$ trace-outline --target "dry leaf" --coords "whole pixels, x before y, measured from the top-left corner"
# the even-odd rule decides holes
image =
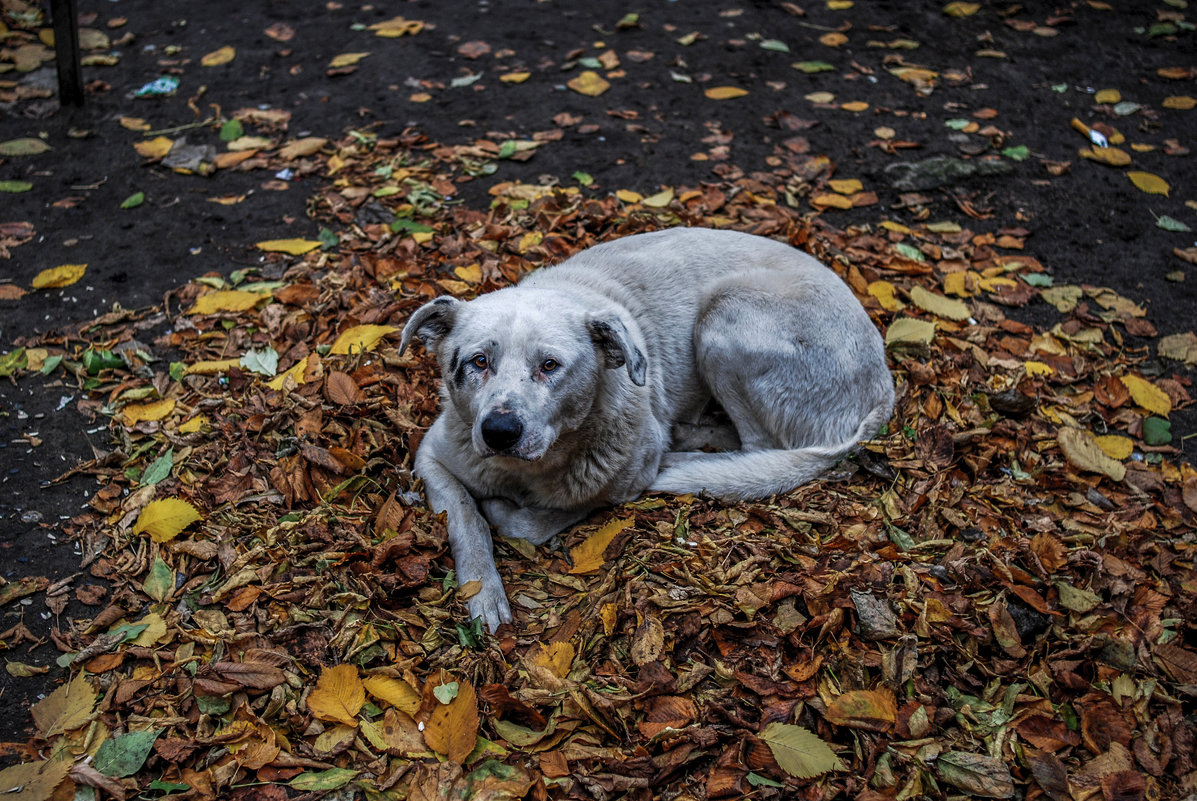
[[[359,325],[347,329],[340,334],[331,346],[330,354],[347,355],[355,352],[370,351],[374,349],[379,341],[385,337],[399,331],[398,327],[381,325]]]
[[[191,524],[202,519],[198,511],[188,502],[175,498],[167,498],[150,502],[141,510],[133,529],[134,534],[148,533],[153,541],[161,543],[172,540]]]
[[[742,88],[734,86],[722,86],[718,87],[712,87],[705,90],[704,95],[708,98],[714,100],[724,100],[737,98],[747,95],[748,91]]]
[[[1125,478],[1126,468],[1122,463],[1110,457],[1099,447],[1090,433],[1076,428],[1066,427],[1059,430],[1057,436],[1058,443],[1068,462],[1079,469],[1103,474],[1115,481],[1121,481]]]
[[[270,295],[242,290],[216,290],[199,296],[191,308],[186,312],[190,315],[245,311],[270,300]]]
[[[566,83],[571,90],[586,96],[596,97],[607,91],[610,87],[610,83],[595,72],[587,69]]]
[[[1172,409],[1172,402],[1168,394],[1147,380],[1132,374],[1120,376],[1120,381],[1125,387],[1136,404],[1154,414],[1164,417],[1168,417]]]
[[[226,64],[234,60],[236,53],[235,49],[230,46],[224,46],[203,56],[201,60],[201,64],[206,67],[211,67]]]
[[[351,727],[356,727],[358,723],[356,716],[365,702],[365,691],[356,666],[349,664],[340,664],[330,668],[323,668],[315,688],[308,695],[306,701],[308,709],[318,718],[322,720],[339,722]]]
[[[34,278],[31,284],[32,288],[36,290],[68,287],[81,279],[87,268],[87,264],[68,264],[42,270]]]
[[[605,561],[604,556],[607,547],[618,533],[634,524],[634,517],[619,519],[613,519],[601,527],[580,544],[570,549],[570,558],[573,566],[569,569],[569,574],[584,574],[599,569]]]
[[[79,673],[68,683],[62,685],[44,699],[33,705],[32,714],[39,733],[43,739],[48,740],[56,736],[85,726],[89,721],[97,699],[97,695],[83,673]]]
[[[142,421],[157,421],[169,416],[173,411],[176,405],[176,401],[170,397],[153,401],[126,405],[121,410],[121,415],[124,425],[131,427]]]
[[[1126,173],[1128,177],[1137,188],[1146,193],[1168,196],[1170,191],[1170,186],[1165,180],[1154,174],[1140,171],[1131,171]]]
[[[829,721],[837,725],[883,732],[891,730],[896,718],[897,706],[893,692],[887,689],[850,691],[839,696],[829,704],[825,715]]]
[[[419,710],[421,703],[421,695],[402,679],[379,675],[367,677],[361,681],[365,690],[371,695],[395,707],[408,715],[414,716]]]
[[[317,240],[307,240],[299,238],[271,240],[258,242],[254,245],[260,250],[268,252],[280,252],[298,256],[305,254],[320,247],[322,243]]]
[[[459,678],[457,695],[447,704],[439,703],[435,705],[425,725],[423,736],[428,747],[445,756],[452,762],[462,763],[473,750],[477,741],[480,720],[475,689],[468,681]]]

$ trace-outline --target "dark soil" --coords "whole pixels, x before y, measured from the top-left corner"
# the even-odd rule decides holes
[[[1150,36],[1146,30],[1177,9],[1163,3],[1071,3],[1051,12],[990,3],[963,19],[941,13],[942,3],[860,2],[843,11],[806,3],[804,16],[779,3],[587,2],[376,3],[110,2],[80,0],[82,24],[108,33],[118,64],[83,69],[89,92],[83,109],[62,108],[33,88],[54,85],[52,70],[0,73],[0,141],[40,137],[54,149],[39,156],[0,159],[0,180],[30,180],[32,191],[0,195],[0,223],[31,222],[37,234],[0,258],[0,281],[27,288],[39,270],[63,264],[88,263],[85,279],[65,289],[34,292],[0,304],[0,352],[18,341],[113,309],[151,307],[182,282],[211,271],[223,274],[261,263],[253,242],[318,234],[304,207],[322,179],[225,170],[203,178],[147,163],[132,148],[142,135],[121,126],[120,117],[144,117],[154,129],[174,129],[251,106],[291,111],[290,135],[337,136],[350,127],[392,137],[409,128],[449,145],[562,131],[525,162],[503,161],[497,173],[468,184],[463,204],[485,209],[488,186],[505,180],[570,182],[575,171],[594,176],[594,192],[630,189],[649,195],[663,186],[691,186],[736,171],[769,171],[777,147],[808,148],[831,159],[837,178],[858,178],[879,203],[821,215],[834,226],[921,219],[958,221],[979,233],[1025,228],[1025,253],[1039,260],[1059,284],[1100,284],[1143,304],[1160,336],[1193,330],[1197,275],[1172,249],[1192,247],[1194,235],[1157,228],[1156,214],[1197,225],[1192,198],[1196,111],[1162,108],[1165,96],[1196,94],[1193,69],[1180,81],[1160,77],[1157,69],[1193,65],[1193,33]],[[84,505],[94,482],[86,476],[50,483],[106,442],[106,422],[79,414],[74,384],[27,378],[0,386],[0,557],[6,581],[37,575],[54,582],[78,571],[75,547],[58,534],[60,523]],[[978,178],[906,196],[889,186],[888,165],[946,154],[976,160],[1024,144],[1030,153],[1007,174]],[[1168,179],[1171,196],[1144,195],[1121,170],[1081,159],[1085,139],[1068,124],[1072,118],[1115,126],[1132,142],[1155,145],[1132,166]],[[51,666],[57,654],[47,637],[79,612],[73,600],[61,617],[50,614],[39,592],[0,610],[0,632],[22,621],[43,644],[29,652],[27,642],[4,653],[12,661]],[[50,686],[46,676],[17,678],[0,674],[0,742],[26,739],[27,705]],[[604,46],[622,60],[606,94],[589,98],[564,87]],[[399,14],[428,24],[419,35],[385,40],[362,28]],[[904,63],[941,72],[933,92],[920,94],[885,69]],[[1197,416],[1190,408],[1172,415],[1173,445],[1197,456]],[[957,132],[944,125],[988,107],[996,111],[993,136]],[[133,100],[134,91],[164,73],[182,81],[173,97]],[[1115,88],[1142,109],[1122,118],[1093,96],[1101,88]],[[329,75],[328,64],[338,53],[370,52],[350,74]],[[805,99],[816,90],[834,93],[834,104],[863,100],[869,109],[857,113]],[[883,125],[919,147],[886,152],[875,130]],[[200,57],[225,45],[236,48],[236,59],[223,66],[201,67]],[[737,100],[711,101],[702,90],[728,84],[750,90]],[[221,146],[216,125],[186,131],[189,142]],[[1039,302],[1012,313],[1029,321],[1050,319],[1056,311]],[[831,71],[808,75],[790,65],[817,59],[834,65]],[[292,26],[294,38],[280,43],[263,32],[275,22]],[[1161,375],[1193,379],[1174,362],[1151,362]],[[837,49],[820,43],[818,37],[840,29],[849,40]],[[1049,174],[1045,162],[1071,162],[1064,175]],[[1155,339],[1127,336],[1127,347],[1152,347]],[[237,205],[217,205],[212,197],[246,194]],[[125,211],[120,203],[138,191],[146,201]],[[529,71],[524,83],[504,83],[500,75]],[[763,39],[785,42],[789,53],[763,48]],[[636,25],[617,26],[629,9],[640,13]],[[919,42],[914,51],[890,46],[896,39]],[[808,129],[786,130],[793,120],[813,122]],[[720,159],[694,160],[715,148]],[[561,114],[581,119],[560,127]]]

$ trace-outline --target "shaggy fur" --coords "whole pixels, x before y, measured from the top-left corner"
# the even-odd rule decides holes
[[[460,582],[478,580],[482,586],[468,607],[493,630],[513,618],[493,558],[490,529],[540,544],[599,507],[631,500],[646,491],[706,493],[728,500],[765,498],[813,479],[875,433],[891,414],[894,394],[881,337],[847,286],[817,260],[780,242],[736,232],[681,228],[632,236],[588,249],[559,265],[530,274],[520,284],[465,302],[440,297],[415,311],[402,333],[401,351],[416,335],[438,359],[443,377],[442,412],[420,445],[415,464],[433,510],[447,512],[449,538]],[[705,425],[709,405],[725,413],[730,425]],[[714,444],[726,452],[706,453],[697,448]]]

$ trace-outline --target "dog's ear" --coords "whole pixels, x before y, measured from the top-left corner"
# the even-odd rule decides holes
[[[607,368],[617,368],[626,365],[627,371],[634,384],[644,386],[646,382],[647,361],[643,350],[638,345],[619,316],[612,314],[587,319],[586,324],[590,337],[602,355]]]
[[[451,296],[443,296],[425,304],[412,314],[402,332],[399,350],[400,355],[407,349],[413,336],[419,337],[427,350],[431,351],[440,340],[451,331],[461,302]]]

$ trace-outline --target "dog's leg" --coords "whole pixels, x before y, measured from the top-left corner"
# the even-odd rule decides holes
[[[585,518],[589,512],[522,507],[501,498],[489,498],[478,502],[482,512],[498,533],[505,537],[523,539],[535,545],[541,545],[563,530]]]
[[[471,618],[481,618],[492,633],[503,623],[512,623],[512,616],[503,585],[494,561],[490,528],[480,512],[477,503],[463,484],[437,459],[437,445],[445,446],[445,438],[439,421],[429,431],[416,454],[415,472],[424,482],[429,506],[435,512],[446,514],[449,540],[459,583],[478,580],[483,588],[467,601]]]

